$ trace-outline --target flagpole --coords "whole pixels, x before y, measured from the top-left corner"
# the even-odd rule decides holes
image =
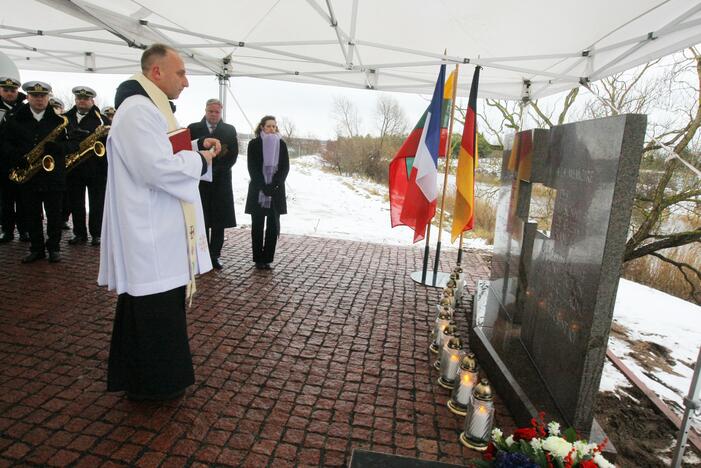
[[[456,104],[456,100],[459,69],[459,65],[455,64],[455,70],[450,117],[450,122],[448,135],[446,143],[446,153],[443,188],[440,208],[438,237],[436,249],[436,255],[434,264],[432,284],[434,287],[436,284],[436,279],[438,275],[438,270],[440,258],[441,242],[443,227],[444,213],[445,199],[447,187],[448,175],[450,164],[452,150],[451,145],[454,118],[454,112]]]
[[[457,265],[459,266],[461,265],[463,250],[462,252],[463,244],[463,238],[464,232],[461,232],[460,236],[459,237],[459,247],[457,259]]]
[[[426,278],[428,266],[429,252],[430,246],[430,242],[431,222],[429,222],[427,226],[426,237],[422,270],[421,284],[426,285]]]

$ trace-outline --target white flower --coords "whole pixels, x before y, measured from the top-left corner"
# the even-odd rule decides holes
[[[543,446],[543,444],[542,440],[538,438],[534,438],[529,442],[532,448],[536,451],[541,451]]]
[[[491,435],[493,440],[498,443],[503,440],[503,432],[498,428],[494,428],[492,431]]]
[[[543,442],[543,449],[548,451],[557,456],[563,459],[569,454],[573,447],[571,443],[562,438],[554,436],[550,436]]]
[[[510,435],[505,441],[505,442],[508,448],[512,446],[514,442],[513,435]]]
[[[548,425],[548,431],[549,435],[555,436],[559,436],[560,434],[560,425],[559,423],[555,421],[551,421]]]
[[[598,446],[592,443],[588,443],[584,441],[579,440],[574,442],[574,446],[577,452],[577,455],[580,459],[588,455],[590,456],[593,455],[593,450]]]
[[[593,460],[597,465],[598,467],[603,468],[615,468],[615,465],[612,464],[605,459],[600,453],[596,453],[593,458]]]

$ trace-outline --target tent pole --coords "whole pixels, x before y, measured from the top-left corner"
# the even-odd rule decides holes
[[[441,242],[444,216],[445,200],[448,179],[448,175],[451,159],[451,142],[453,129],[454,115],[456,104],[457,88],[459,68],[459,64],[455,64],[455,73],[453,87],[449,129],[446,144],[446,152],[444,177],[439,219],[439,226],[435,260],[434,264],[432,284],[435,288],[438,274],[438,270],[440,258]]]
[[[226,121],[227,101],[227,91],[229,84],[229,69],[230,57],[226,56],[222,61],[222,65],[221,72],[217,75],[219,86],[219,99],[222,104],[222,121]]]

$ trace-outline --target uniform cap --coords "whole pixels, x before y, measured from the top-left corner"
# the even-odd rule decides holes
[[[72,89],[72,93],[77,97],[85,97],[92,98],[96,97],[96,93],[92,88],[85,86],[77,86]]]
[[[7,88],[18,88],[21,84],[19,81],[13,78],[9,77],[0,77],[0,87]]]
[[[47,94],[52,91],[52,87],[48,84],[44,82],[38,81],[30,81],[23,84],[22,88],[26,93],[31,94]]]

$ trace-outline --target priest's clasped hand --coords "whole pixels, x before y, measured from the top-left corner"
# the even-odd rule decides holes
[[[203,140],[202,145],[206,150],[204,151],[200,151],[200,154],[207,160],[208,164],[211,163],[212,159],[218,155],[221,151],[221,144],[219,140],[215,138],[207,138]]]
[[[220,154],[221,150],[221,144],[219,140],[215,138],[205,138],[202,143],[205,149],[207,149],[211,152],[213,152],[213,156],[216,156]]]

